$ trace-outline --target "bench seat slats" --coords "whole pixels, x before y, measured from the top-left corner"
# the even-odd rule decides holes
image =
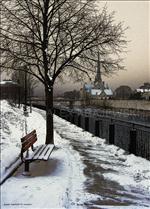
[[[54,145],[50,145],[52,144],[48,145],[45,145],[45,147],[42,153],[39,157],[38,159],[45,160],[47,160],[48,159],[50,154],[52,151],[54,147]]]
[[[49,149],[49,147],[47,146],[45,146],[43,151],[39,157],[39,159],[43,159],[43,158]]]
[[[45,154],[46,147],[47,146],[43,145],[43,148],[39,154],[37,158],[39,159],[43,159],[40,157],[43,156],[44,152]],[[33,157],[36,158],[36,157],[37,156]]]
[[[42,149],[38,152],[38,155],[37,153],[34,157],[33,155],[33,160],[39,159],[40,160],[47,160],[51,152],[54,147],[54,145],[42,145]]]
[[[39,159],[39,157],[42,153],[45,147],[45,145],[42,145],[38,152],[34,155],[32,159],[35,160],[35,159]]]
[[[43,145],[41,145],[37,147],[35,151],[34,149],[33,155],[32,153],[31,157],[29,157],[30,160],[37,159],[38,159],[38,157],[43,149]]]
[[[46,160],[50,157],[49,156],[51,153],[54,147],[54,145],[41,145],[37,147],[35,151],[34,149],[34,152],[24,159],[29,160],[39,160],[37,159],[42,160]]]
[[[31,155],[26,158],[26,160],[48,160],[49,157],[54,147],[54,145],[52,144],[48,144],[50,145],[41,145],[37,147]]]
[[[27,160],[32,160],[35,155],[39,152],[39,149],[40,151],[43,145],[38,146],[37,149],[36,147],[33,153],[32,151],[32,155],[31,153],[28,157],[24,158]]]
[[[49,157],[54,147],[54,145],[50,145],[52,146],[49,145],[49,149],[45,154],[45,157],[44,155],[43,160],[47,160]]]

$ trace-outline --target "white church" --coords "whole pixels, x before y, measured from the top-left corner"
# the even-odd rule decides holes
[[[105,85],[104,81],[102,81],[100,68],[100,64],[99,53],[98,55],[98,61],[97,72],[95,77],[95,81],[93,83],[89,84],[85,83],[83,87],[83,96],[88,95],[89,97],[103,99],[108,99],[112,98],[113,94],[112,88],[111,90],[108,85]]]

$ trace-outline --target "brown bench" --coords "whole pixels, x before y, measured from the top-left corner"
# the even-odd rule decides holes
[[[22,146],[21,149],[21,159],[25,164],[25,169],[23,175],[30,175],[29,170],[29,164],[34,161],[37,160],[42,160],[46,161],[48,160],[51,153],[54,147],[54,145],[52,144],[47,144],[41,145],[35,148],[34,149],[33,144],[37,141],[37,137],[36,130],[33,130],[33,131],[22,138],[21,139]],[[31,153],[29,153],[29,148],[33,149]],[[24,156],[25,154],[25,158]]]

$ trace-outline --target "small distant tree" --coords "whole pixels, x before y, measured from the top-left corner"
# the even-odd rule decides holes
[[[23,71],[22,66],[26,66],[27,73],[37,78],[45,86],[46,112],[46,144],[54,143],[53,136],[53,87],[57,78],[69,76],[73,77],[78,76],[78,79],[83,78],[84,74],[90,77],[94,74],[94,67],[97,61],[97,54],[99,50],[104,69],[106,73],[113,72],[120,69],[123,69],[119,55],[123,50],[126,44],[126,41],[124,37],[125,28],[123,28],[122,23],[115,24],[114,19],[114,13],[109,14],[105,6],[101,11],[96,5],[96,1],[68,0],[1,0],[1,38],[2,42],[1,46],[2,64],[2,68],[9,69],[13,67],[14,70]],[[20,66],[13,66],[12,64],[16,58],[21,62]]]
[[[129,99],[131,96],[133,92],[131,88],[129,86],[121,85],[123,86],[118,86],[120,87],[116,88],[115,93],[115,98],[120,99]]]
[[[142,93],[141,92],[137,92],[135,91],[131,94],[130,99],[137,100],[142,100],[143,98],[142,97]]]
[[[12,70],[11,73],[11,79],[19,84],[20,88],[20,91],[18,92],[19,96],[18,94],[19,98],[18,101],[20,107],[20,103],[23,102],[24,102],[23,94],[25,93],[25,76],[26,78],[27,80],[27,95],[26,95],[29,101],[30,102],[32,95],[33,97],[34,88],[35,88],[37,84],[37,80],[35,80],[35,79],[31,74],[27,74],[27,76],[26,76],[25,75],[25,71],[20,71]]]

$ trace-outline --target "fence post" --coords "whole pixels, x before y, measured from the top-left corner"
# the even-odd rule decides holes
[[[57,109],[57,115],[60,116],[60,109]]]
[[[109,144],[114,144],[115,140],[115,125],[111,123],[110,125],[109,123]]]
[[[81,115],[78,115],[78,126],[81,127]]]
[[[60,109],[56,108],[54,108],[54,113],[55,115],[60,116]]]
[[[95,123],[95,136],[98,136],[99,138],[100,134],[99,121],[100,120],[96,120]]]
[[[129,148],[129,152],[132,153],[136,155],[136,142],[137,134],[136,129],[132,128],[130,131],[130,141]]]
[[[89,117],[85,117],[85,131],[89,131]]]
[[[75,113],[72,113],[71,123],[72,122],[74,125],[75,121]]]
[[[71,112],[69,111],[66,112],[68,113],[67,120],[69,122],[71,122]]]

